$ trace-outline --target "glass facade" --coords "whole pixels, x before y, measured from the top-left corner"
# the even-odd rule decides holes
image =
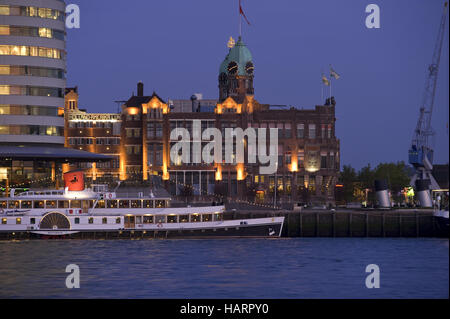
[[[16,1],[5,0],[0,3],[0,60],[0,144],[4,143],[9,144],[19,142],[24,145],[36,143],[43,143],[63,145],[62,138],[47,138],[52,136],[57,137],[63,136],[64,123],[57,110],[64,107],[64,90],[66,85],[65,46],[66,39],[64,1],[27,1],[27,5],[22,5]],[[43,124],[41,116],[50,117]],[[31,139],[27,139],[26,135],[35,136]],[[36,138],[36,136],[45,136],[45,138]],[[28,116],[25,123],[23,116]],[[25,137],[19,141],[18,136]],[[13,139],[7,135],[15,135]]]
[[[0,115],[22,115],[45,116],[57,116],[57,109],[53,107],[38,106],[24,105],[12,105],[0,104]]]
[[[0,135],[30,135],[53,136],[64,136],[64,127],[49,126],[29,125],[0,125]]]
[[[32,46],[10,45],[0,45],[0,55],[26,56],[39,57],[55,59],[64,59],[64,51],[62,50],[51,48]]]
[[[0,75],[9,75],[30,76],[45,77],[54,78],[65,79],[65,72],[63,69],[51,68],[42,67],[24,66],[4,65],[0,65]]]
[[[24,6],[4,5],[0,5],[0,15],[16,16],[39,17],[37,18],[50,19],[55,20],[64,21],[65,17],[65,13],[64,12],[48,8],[42,8],[31,6]]]
[[[65,40],[65,32],[57,30],[43,27],[16,26],[0,25],[0,36],[3,35],[19,36],[38,37],[49,38],[61,40]]]
[[[63,89],[61,88],[38,87],[28,86],[2,85],[0,86],[0,95],[12,95],[35,96],[39,96],[56,97],[63,98]]]

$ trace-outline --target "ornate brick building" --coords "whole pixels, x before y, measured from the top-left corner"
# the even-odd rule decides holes
[[[66,144],[70,146],[101,153],[117,155],[117,163],[105,168],[93,167],[90,171],[91,177],[116,176],[123,180],[140,178],[147,180],[150,175],[160,175],[167,189],[174,195],[182,195],[189,191],[191,196],[204,197],[216,193],[233,198],[272,202],[274,198],[297,202],[329,204],[334,202],[334,191],[339,169],[340,144],[335,135],[335,98],[328,99],[325,105],[317,105],[314,109],[276,108],[258,102],[255,98],[253,85],[254,67],[251,54],[240,37],[235,46],[230,49],[219,70],[219,99],[212,108],[201,107],[201,101],[192,100],[192,109],[186,112],[186,108],[176,110],[171,101],[166,102],[155,93],[149,96],[144,96],[144,85],[139,82],[136,96],[132,96],[122,107],[121,114],[92,114],[70,110],[68,103],[75,95],[71,91],[66,96]],[[278,171],[272,175],[261,175],[257,164],[218,163],[208,164],[202,161],[198,163],[184,163],[178,158],[170,158],[170,150],[177,141],[170,138],[171,132],[176,128],[186,128],[194,142],[201,143],[202,147],[211,141],[207,138],[193,136],[194,121],[200,121],[201,129],[216,128],[224,134],[225,128],[277,128],[279,137],[278,150]],[[97,140],[115,138],[116,144],[97,144]],[[76,145],[80,138],[93,138],[88,144]],[[91,122],[88,127],[81,123]],[[248,154],[248,144],[244,150]]]

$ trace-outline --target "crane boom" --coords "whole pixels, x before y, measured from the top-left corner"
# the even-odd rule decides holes
[[[416,173],[411,182],[413,186],[418,181],[429,181],[430,186],[434,188],[439,187],[431,174],[433,166],[433,148],[429,139],[435,134],[431,124],[439,67],[445,31],[446,17],[449,3],[445,2],[443,13],[441,18],[437,40],[434,49],[432,61],[428,68],[428,74],[425,87],[425,90],[420,110],[419,118],[415,129],[411,147],[409,151],[409,163],[413,165],[416,169]]]

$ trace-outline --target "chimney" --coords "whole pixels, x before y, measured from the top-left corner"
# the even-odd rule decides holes
[[[137,96],[141,97],[144,96],[144,84],[141,82],[140,81],[137,85]]]

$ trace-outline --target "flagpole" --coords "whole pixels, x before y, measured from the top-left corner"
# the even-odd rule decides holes
[[[323,103],[323,99],[324,89],[323,90],[324,86],[324,85],[322,81],[321,90],[321,103]]]
[[[324,74],[322,71],[322,74],[321,85],[322,83],[321,88],[321,103],[323,103],[324,91],[324,87],[323,78]]]
[[[332,78],[330,75],[330,88],[329,92],[330,96],[329,95],[330,100],[330,104],[331,106],[331,101],[332,87]]]
[[[241,0],[239,0],[239,36],[242,37],[242,16],[240,11],[241,7]]]

